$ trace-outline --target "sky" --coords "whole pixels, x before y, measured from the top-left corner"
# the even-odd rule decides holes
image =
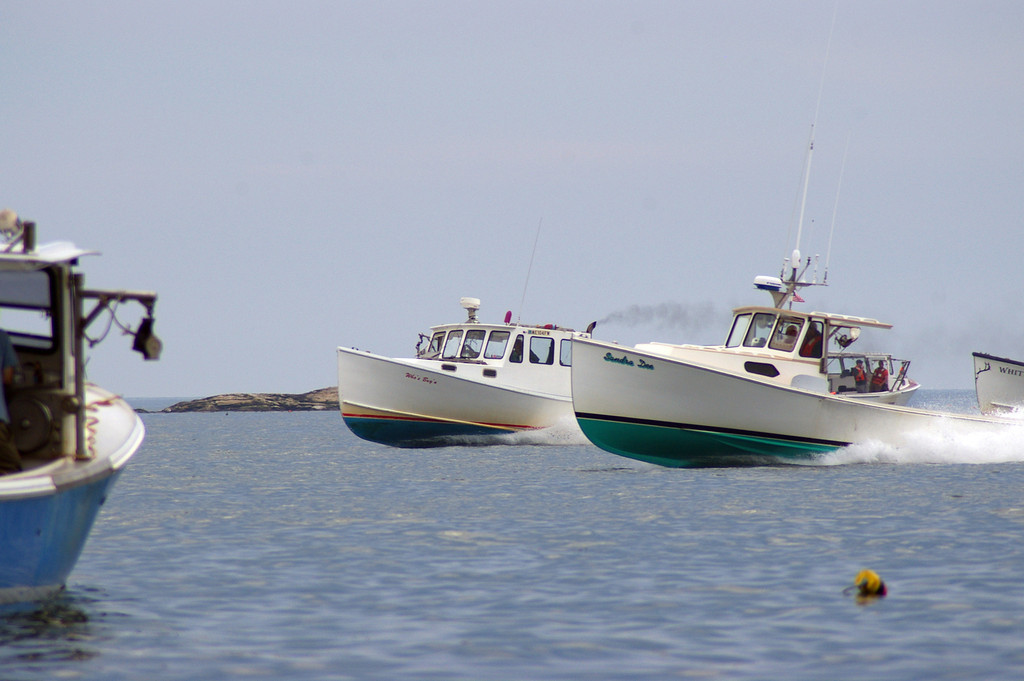
[[[89,287],[156,290],[156,331],[165,344],[161,360],[147,363],[130,351],[131,339],[114,332],[90,353],[89,379],[129,397],[197,397],[228,392],[303,392],[336,384],[336,347],[356,347],[390,356],[409,356],[429,326],[464,320],[460,297],[480,297],[482,321],[501,321],[507,309],[524,322],[581,328],[599,319],[595,337],[630,344],[649,341],[722,343],[733,306],[770,303],[751,283],[756,275],[777,275],[795,240],[808,143],[813,125],[814,147],[800,247],[829,285],[806,290],[801,308],[870,317],[893,323],[893,330],[866,332],[856,346],[912,360],[910,375],[928,388],[973,389],[972,350],[1024,359],[1020,293],[1024,288],[1024,2],[714,0],[522,1],[46,1],[5,0],[0,6],[0,204],[37,223],[40,241],[68,240],[103,254],[81,261]]]

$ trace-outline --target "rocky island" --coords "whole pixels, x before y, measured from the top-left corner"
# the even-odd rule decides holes
[[[232,393],[179,402],[155,413],[214,412],[236,411],[240,412],[273,411],[312,411],[337,410],[339,406],[337,387],[329,387],[298,394],[256,393]]]

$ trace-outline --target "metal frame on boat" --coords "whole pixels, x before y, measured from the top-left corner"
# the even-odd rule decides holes
[[[86,381],[85,348],[102,339],[86,336],[91,324],[105,315],[134,337],[133,348],[149,359],[157,359],[162,346],[153,332],[156,293],[137,291],[88,289],[78,268],[80,257],[95,254],[65,242],[37,246],[34,223],[20,221],[12,211],[0,211],[0,325],[8,333],[18,358],[11,384],[5,387],[14,441],[22,460],[22,471],[0,476],[0,603],[18,603],[36,600],[61,589],[79,557],[98,512],[115,480],[143,441],[144,427],[136,413],[122,398]],[[132,329],[114,316],[119,305],[129,302],[142,304],[146,316]]]

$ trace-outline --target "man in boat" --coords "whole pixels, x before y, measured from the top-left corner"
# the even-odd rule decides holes
[[[2,373],[2,386],[0,386],[0,475],[22,471],[22,460],[14,441],[6,399],[6,388],[13,383],[14,371],[18,364],[17,356],[9,337],[6,332],[0,329],[0,373]]]
[[[855,368],[853,370],[853,375],[855,382],[857,393],[868,393],[868,379],[863,360],[857,359]]]
[[[791,351],[795,346],[799,330],[797,326],[793,324],[789,324],[785,331],[783,336],[773,341],[772,346],[785,351]]]
[[[885,392],[888,388],[888,372],[884,365],[883,361],[879,360],[878,365],[872,376],[870,390],[872,392]]]
[[[818,327],[818,323],[812,323],[808,331],[799,353],[801,357],[813,357],[820,358],[822,350],[822,333]]]

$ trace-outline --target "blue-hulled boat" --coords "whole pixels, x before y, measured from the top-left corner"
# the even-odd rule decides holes
[[[83,548],[98,512],[120,473],[144,440],[144,426],[134,410],[120,397],[85,381],[85,348],[100,339],[86,336],[91,324],[103,318],[134,336],[133,348],[149,359],[157,359],[162,346],[153,333],[154,292],[87,289],[78,267],[81,257],[95,254],[65,242],[36,245],[34,222],[22,222],[11,210],[0,211],[0,325],[11,340],[18,359],[5,390],[13,439],[21,459],[22,471],[0,475],[0,604],[23,603],[44,598],[62,589]],[[146,314],[135,323],[126,323],[116,315],[122,303],[140,303]]]

